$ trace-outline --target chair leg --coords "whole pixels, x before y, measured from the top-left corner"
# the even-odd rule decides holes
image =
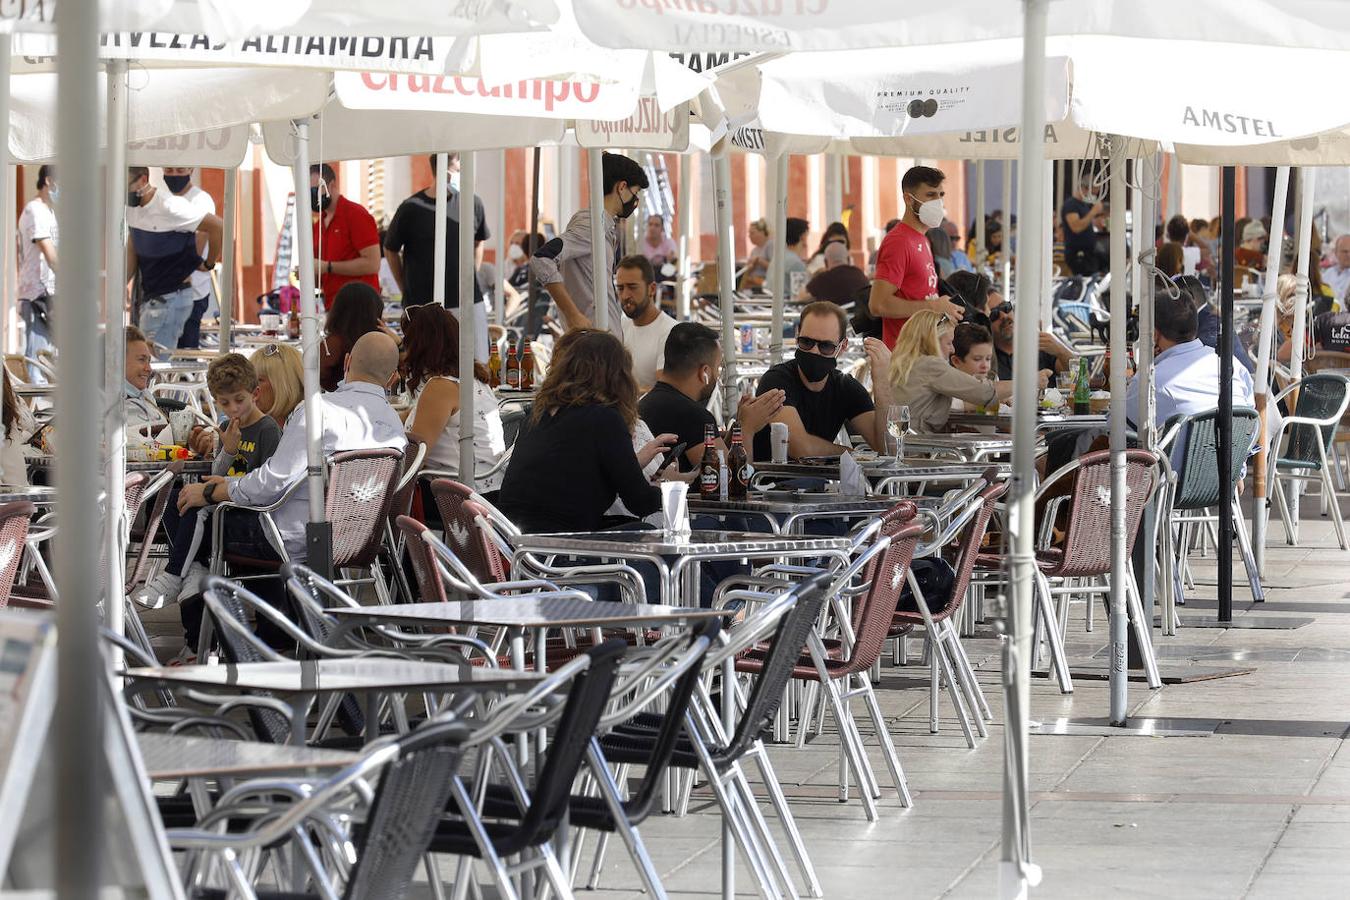
[[[1152,689],[1157,689],[1162,687],[1152,642],[1151,616],[1146,619],[1143,612],[1141,599],[1133,572],[1129,570],[1126,574],[1126,587],[1127,610],[1133,625],[1145,671],[1148,685]]]
[[[766,750],[761,742],[746,755],[752,754],[771,802],[794,855],[811,896],[817,898],[825,895],[796,822]]]
[[[1041,572],[1037,571],[1033,573],[1038,587],[1036,601],[1040,619],[1044,621],[1050,649],[1051,665],[1056,672],[1061,693],[1073,693],[1073,685],[1062,641],[1060,640],[1058,630],[1054,627],[1055,615],[1052,603],[1049,581]]]
[[[1339,500],[1332,486],[1329,468],[1324,449],[1319,441],[1318,447],[1322,457],[1321,480],[1323,491],[1324,503],[1330,507],[1331,516],[1341,551],[1350,549],[1350,544],[1347,544],[1344,525],[1339,504]]]
[[[984,721],[993,722],[993,716],[992,711],[981,689],[975,672],[957,632],[949,622],[945,624],[954,660],[959,668],[964,674],[965,681],[969,685],[974,696],[971,698],[972,706],[977,708]]]
[[[1252,597],[1254,602],[1264,602],[1265,597],[1260,575],[1256,566],[1250,538],[1241,512],[1239,498],[1235,489],[1232,500],[1232,512],[1234,527],[1247,576]]]
[[[908,808],[913,805],[912,799],[896,748],[887,727],[874,691],[870,684],[864,683],[860,692],[863,697],[879,741],[894,784],[903,807]]]
[[[930,671],[930,682],[929,723],[930,733],[935,734],[939,733],[939,702],[941,671],[937,653],[933,652],[931,633],[925,632],[925,648],[929,655]]]

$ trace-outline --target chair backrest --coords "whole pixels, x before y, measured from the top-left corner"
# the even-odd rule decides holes
[[[1181,427],[1178,438],[1182,446],[1181,453],[1171,458],[1180,460],[1173,509],[1192,510],[1218,506],[1230,497],[1246,466],[1248,454],[1259,427],[1259,413],[1251,407],[1233,407],[1231,469],[1226,484],[1221,484],[1217,470],[1218,450],[1217,444],[1219,420],[1217,409],[1177,419],[1175,423]]]
[[[865,567],[862,579],[868,588],[855,604],[854,642],[847,655],[845,665],[831,673],[840,677],[870,668],[879,656],[889,633],[915,550],[924,529],[922,524],[913,521],[916,511],[913,504],[901,504],[909,507],[904,514],[886,520],[876,540],[888,540],[888,545]]]
[[[405,515],[399,515],[396,519],[396,526],[404,538],[404,546],[414,573],[419,602],[445,602],[448,598],[433,555],[423,536],[431,532],[425,524]]]
[[[0,504],[0,608],[7,606],[24,553],[29,524],[36,510],[35,505],[27,500]]]
[[[782,617],[766,652],[762,669],[752,688],[736,732],[725,749],[716,755],[717,761],[729,761],[739,758],[754,742],[771,729],[787,684],[798,662],[827,598],[830,575],[821,573],[793,588],[795,601]]]
[[[326,502],[328,518],[332,525],[333,568],[368,566],[375,561],[384,535],[384,525],[395,494],[397,481],[402,469],[403,452],[394,449],[378,448],[342,452],[331,455]]]
[[[1343,375],[1327,372],[1306,376],[1297,385],[1298,398],[1293,415],[1320,420],[1337,419],[1321,427],[1297,422],[1289,426],[1289,443],[1281,459],[1320,464],[1321,456],[1317,444],[1320,439],[1323,451],[1330,449],[1340,417],[1344,413],[1350,388],[1350,380]]]
[[[364,825],[360,830],[361,842],[342,897],[348,900],[399,900],[408,894],[411,882],[433,837],[450,797],[452,781],[462,757],[462,745],[468,734],[468,727],[458,722],[427,723],[399,739],[399,758],[385,766]]]
[[[609,700],[620,662],[628,646],[624,640],[615,637],[585,651],[590,660],[587,669],[573,679],[544,763],[538,774],[528,810],[521,820],[518,841],[525,846],[536,846],[551,839],[566,816],[573,785],[599,721]]]
[[[151,479],[149,475],[143,472],[127,473],[124,482],[124,509],[128,521],[134,521],[139,512],[145,490]]]
[[[136,553],[127,569],[125,584],[127,590],[144,578],[150,557],[150,552],[154,544],[154,537],[159,528],[169,501],[173,493],[171,487],[185,468],[185,461],[177,460],[170,463],[165,470],[170,476],[154,494],[154,501],[145,519],[141,540]]]
[[[283,565],[281,573],[292,602],[292,608],[297,611],[296,624],[315,641],[325,644],[335,629],[337,623],[323,611],[338,605],[345,605],[338,598],[348,598],[344,592],[303,564],[288,562]],[[353,600],[350,605],[357,606]]]
[[[247,594],[258,605],[264,602],[236,583],[212,577],[203,596],[210,614],[218,620],[216,630],[224,656],[232,664],[281,660],[280,655],[267,649],[259,641],[249,639],[222,619],[228,615],[245,630],[249,630],[247,607],[240,595]],[[259,740],[281,744],[287,743],[291,736],[291,728],[283,716],[275,711],[248,706],[248,718]],[[259,696],[271,696],[265,692],[253,692]]]
[[[391,525],[396,516],[410,514],[412,507],[413,497],[417,484],[417,476],[426,457],[427,446],[424,440],[409,432],[406,436],[408,442],[403,457],[403,462],[390,504],[389,519]]]
[[[464,484],[450,479],[437,479],[431,483],[432,494],[445,527],[445,541],[479,581],[487,584],[509,580],[509,564],[489,534],[480,526],[479,517],[485,511],[477,503],[474,492]]]
[[[1111,571],[1111,451],[1102,450],[1083,455],[1078,461],[1062,558],[1051,574],[1058,577],[1099,577]],[[1155,456],[1147,450],[1131,449],[1125,451],[1126,483],[1125,514],[1127,553],[1131,552],[1145,507],[1158,483],[1158,464]]]
[[[953,567],[955,576],[949,608],[953,611],[959,608],[965,596],[983,542],[998,502],[1002,500],[1010,487],[1007,481],[997,480],[997,475],[987,473],[985,477],[988,484],[978,495],[980,508],[970,519],[961,533]]]

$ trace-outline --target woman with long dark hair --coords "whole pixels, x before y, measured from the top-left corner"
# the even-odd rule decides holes
[[[674,435],[661,434],[634,453],[632,436],[637,419],[637,389],[629,353],[612,333],[578,328],[565,334],[555,345],[547,375],[537,393],[530,418],[516,442],[502,485],[499,506],[525,533],[591,531],[624,523],[605,516],[617,496],[634,516],[647,516],[661,508],[661,490],[645,476],[642,469],[676,439]]]
[[[320,379],[322,390],[334,391],[342,379],[345,358],[360,337],[372,331],[382,330],[396,338],[383,323],[383,302],[377,290],[364,282],[349,282],[338,291],[326,315],[324,337],[320,347]]]
[[[852,249],[847,227],[842,222],[836,221],[827,226],[815,251],[807,261],[807,271],[812,274],[825,268],[824,250],[831,243],[842,243],[846,249]]]
[[[405,352],[402,373],[414,400],[406,422],[408,431],[427,444],[426,467],[459,475],[460,398],[460,327],[455,315],[437,304],[409,307],[404,314]],[[480,363],[474,363],[474,416],[473,422],[475,467],[480,472],[490,469],[505,451],[503,425],[497,401],[490,387],[486,368]],[[476,482],[481,491],[495,490],[501,484],[499,474]]]

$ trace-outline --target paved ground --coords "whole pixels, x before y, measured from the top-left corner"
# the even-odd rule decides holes
[[[1326,521],[1310,515],[1304,525],[1303,548],[1286,548],[1276,525],[1267,571],[1269,599],[1263,608],[1251,610],[1242,586],[1236,596],[1240,618],[1299,615],[1314,620],[1298,630],[1183,629],[1172,639],[1155,632],[1159,656],[1168,668],[1241,666],[1256,670],[1250,675],[1166,686],[1157,692],[1132,684],[1129,697],[1133,716],[1194,719],[1218,728],[1208,737],[1040,736],[1031,737],[1033,852],[1045,875],[1036,897],[1306,898],[1350,896],[1350,750],[1344,749],[1350,721],[1350,554],[1338,550]],[[834,799],[838,747],[831,733],[800,750],[776,746],[773,757],[829,897],[995,898],[1000,829],[1002,729],[998,722],[976,750],[967,750],[944,699],[943,731],[928,733],[925,669],[885,667],[878,694],[915,794],[915,807],[904,811],[888,791],[878,823],[868,824],[857,799],[845,806]],[[719,894],[720,830],[715,810],[696,801],[689,817],[653,817],[641,830],[671,897],[710,897]],[[1033,712],[1038,719],[1103,717],[1108,709],[1105,682],[1080,680],[1070,697],[1042,678],[1033,685]],[[640,897],[633,868],[617,842],[607,858],[601,889],[580,896]],[[1099,616],[1095,634],[1085,633],[1081,605],[1072,614],[1069,651],[1073,660],[1102,662],[1106,627]],[[997,642],[976,638],[967,645],[1000,723]],[[1197,560],[1200,584],[1184,614],[1213,617],[1213,560]],[[754,895],[743,869],[736,884],[740,895]]]

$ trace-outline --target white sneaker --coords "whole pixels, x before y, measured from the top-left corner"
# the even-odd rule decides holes
[[[144,584],[140,590],[133,594],[133,600],[142,606],[153,609],[163,608],[167,603],[176,602],[183,583],[183,578],[165,571],[157,575],[148,582]]]
[[[175,667],[195,664],[197,660],[196,653],[185,645],[174,657],[167,661],[166,665]]]
[[[209,575],[209,570],[204,564],[194,561],[190,566],[177,595],[177,599],[179,603],[202,592],[205,578]]]

